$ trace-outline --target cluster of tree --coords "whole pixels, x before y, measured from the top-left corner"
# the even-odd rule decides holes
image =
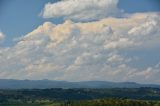
[[[100,99],[98,100],[88,100],[82,101],[66,102],[67,103],[60,105],[63,106],[160,106],[160,102],[156,101],[151,101],[137,100],[121,99]]]
[[[110,98],[126,98],[131,99],[148,100],[160,100],[160,89],[156,88],[116,88],[98,89],[68,89],[56,88],[54,89],[28,89],[10,90],[0,90],[0,102],[6,101],[10,99],[21,100],[34,100],[34,98],[39,99],[56,100],[63,100],[61,101],[68,100],[86,100],[93,99]]]
[[[95,99],[93,100],[84,100],[70,101],[56,102],[48,100],[44,100],[28,101],[10,101],[9,103],[9,101],[5,103],[0,103],[0,106],[160,106],[160,101],[153,101],[143,100],[139,100],[123,99]]]
[[[59,101],[58,103],[58,101],[46,100],[40,99],[42,100],[37,99],[37,101],[35,97],[35,100],[25,100],[21,101],[23,100],[17,100],[19,99],[15,100],[10,99],[12,100],[8,100],[4,102],[5,101],[1,102],[0,101],[0,106],[59,106],[64,105],[66,104]]]
[[[141,101],[130,101],[133,100],[153,100],[155,101],[160,100],[160,89],[156,88],[117,88],[97,89],[68,89],[57,88],[53,89],[29,89],[9,90],[0,90],[0,106],[6,106],[3,104],[9,103],[14,104],[12,103],[17,104],[41,104],[45,103],[46,104],[53,104],[62,102],[65,103],[60,105],[68,106],[66,105],[69,104],[69,106],[99,106],[100,103],[100,106],[108,106],[107,104],[113,103],[114,105],[112,106],[120,106],[122,105],[115,105],[118,104],[123,104],[122,106],[143,106],[143,104],[145,104],[144,106],[160,106],[159,103],[155,105],[155,102]],[[123,99],[109,99],[105,100],[102,98],[125,98],[125,100]],[[63,102],[65,101],[73,101],[71,102]],[[134,103],[138,105],[132,105],[130,104],[135,104]],[[102,99],[100,100],[94,100],[96,99]],[[127,100],[127,99],[131,99],[132,100]],[[74,101],[78,101],[79,102],[74,102]],[[154,105],[151,104],[154,103]],[[76,104],[78,105],[73,105]],[[20,105],[15,105],[18,106]],[[33,105],[28,105],[31,106]],[[46,105],[41,105],[44,106]],[[113,105],[108,105],[111,106]]]

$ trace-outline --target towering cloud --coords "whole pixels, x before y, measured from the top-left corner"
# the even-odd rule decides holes
[[[160,44],[160,37],[159,35],[160,31],[159,24],[160,22],[158,13],[143,13],[141,14],[134,14],[124,18],[106,18],[98,21],[82,23],[81,22],[77,23],[68,20],[61,24],[56,25],[50,22],[46,22],[30,33],[21,38],[15,46],[6,49],[2,49],[0,53],[0,78],[9,78],[32,79],[43,79],[45,78],[57,80],[67,80],[71,81],[90,80],[101,80],[124,81],[132,81],[153,83],[160,83],[158,79],[160,76],[159,64],[157,63],[153,66],[148,66],[141,68],[130,65],[131,64],[136,64],[137,60],[141,58],[141,56],[133,57],[132,55],[127,57],[125,51],[129,51],[133,53],[140,49],[144,50],[147,49],[151,50],[156,47],[158,48]]]
[[[88,21],[101,19],[107,17],[115,16],[119,16],[121,12],[122,11],[117,8],[118,0],[63,0],[52,4],[50,3],[46,4],[42,13],[43,17],[46,18],[52,18],[61,17],[65,19],[70,19],[78,21]]]
[[[160,61],[148,62],[148,64],[144,64],[146,62],[138,63],[140,61],[144,61],[143,55],[137,55],[137,51],[151,51],[156,49],[160,49],[160,13],[156,12],[157,13],[139,13],[123,15],[121,18],[121,10],[117,6],[119,0],[62,0],[55,3],[50,3],[46,4],[43,10],[42,14],[44,18],[60,18],[64,19],[64,22],[56,25],[56,24],[49,22],[45,22],[45,23],[26,35],[18,39],[14,46],[6,48],[0,48],[0,78],[29,79],[42,79],[65,80],[71,81],[94,80],[124,81],[134,81],[144,83],[160,83]],[[0,41],[4,40],[4,34],[0,32]],[[151,54],[144,57],[149,60],[151,56],[155,57]]]

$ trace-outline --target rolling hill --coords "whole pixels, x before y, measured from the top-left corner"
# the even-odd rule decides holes
[[[133,82],[115,82],[99,81],[91,81],[75,82],[60,81],[46,80],[21,80],[5,79],[0,79],[0,89],[38,89],[55,88],[138,88],[145,87],[160,88],[160,85],[148,84],[141,84]]]

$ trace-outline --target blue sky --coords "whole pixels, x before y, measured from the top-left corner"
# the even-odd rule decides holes
[[[64,80],[71,81],[94,80],[121,81],[133,81],[143,83],[156,83],[160,84],[160,49],[159,45],[160,35],[160,0],[99,0],[87,0],[84,2],[76,0],[61,1],[55,0],[1,0],[0,3],[0,78],[23,79],[41,79]]]

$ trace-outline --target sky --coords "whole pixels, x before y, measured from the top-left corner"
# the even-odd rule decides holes
[[[121,82],[125,81],[129,82],[148,83],[160,84],[160,42],[160,1],[158,0],[83,0],[11,0],[1,0],[0,3],[0,79],[31,79],[35,80],[40,79],[63,80],[68,81],[86,81],[93,80]]]

